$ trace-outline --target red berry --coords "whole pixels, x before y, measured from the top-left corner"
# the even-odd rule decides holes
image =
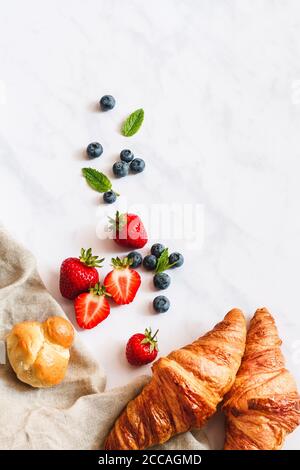
[[[158,329],[152,337],[151,328],[146,329],[144,334],[139,333],[132,336],[129,340],[126,347],[126,355],[128,362],[132,365],[144,365],[149,363],[156,359],[158,353],[158,349],[156,336],[158,332]]]
[[[86,292],[93,286],[99,282],[99,275],[96,268],[101,267],[100,264],[104,259],[99,260],[97,256],[92,255],[91,247],[87,250],[81,249],[81,254],[79,258],[68,258],[62,262],[60,270],[60,283],[59,281],[61,295],[66,298],[72,300],[82,292]]]
[[[103,283],[107,291],[112,297],[115,302],[120,305],[124,304],[128,304],[133,301],[141,283],[141,278],[138,272],[130,268],[131,260],[127,258],[121,259],[118,257],[112,259],[112,265],[114,269],[106,275]]]
[[[86,329],[90,329],[94,327],[104,320],[109,315],[110,311],[110,306],[106,297],[107,293],[106,293],[105,289],[98,284],[96,284],[94,288],[91,288],[89,292],[80,294],[74,301],[74,305],[76,317],[77,322],[80,327]]]
[[[138,249],[144,247],[148,240],[147,233],[143,224],[139,216],[134,214],[124,213],[126,214],[120,214],[117,210],[115,221],[114,219],[110,219],[112,227],[114,233],[113,237],[116,243],[122,246]]]

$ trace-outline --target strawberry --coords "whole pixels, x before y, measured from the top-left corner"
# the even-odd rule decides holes
[[[68,258],[62,262],[60,270],[60,291],[62,296],[68,299],[72,300],[81,293],[89,290],[89,288],[99,282],[99,275],[96,268],[101,267],[100,264],[104,259],[98,259],[98,256],[93,256],[91,248],[85,251],[82,247],[81,253],[79,258]]]
[[[152,337],[151,328],[146,329],[144,334],[139,333],[132,336],[129,340],[126,347],[126,355],[128,362],[132,365],[142,365],[147,364],[151,362],[156,359],[158,352],[158,348],[156,336],[158,332],[158,329]]]
[[[132,261],[126,257],[122,259],[118,258],[112,258],[112,265],[114,269],[106,275],[103,283],[105,287],[107,292],[111,295],[113,299],[116,303],[121,305],[131,303],[134,299],[138,289],[139,289],[141,282],[141,278],[138,272],[130,268]]]
[[[111,229],[113,230],[113,238],[115,242],[122,246],[138,249],[144,247],[148,240],[147,233],[143,224],[139,216],[134,214],[124,213],[126,214],[120,214],[117,210],[115,219],[110,218],[111,225],[112,225]]]
[[[86,329],[90,329],[94,327],[103,321],[109,315],[110,311],[110,306],[106,297],[107,294],[104,287],[100,287],[97,283],[94,287],[89,289],[89,292],[82,293],[75,299],[74,304],[75,311],[76,317],[77,322],[80,327]]]

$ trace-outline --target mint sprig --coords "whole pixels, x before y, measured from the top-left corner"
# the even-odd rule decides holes
[[[165,271],[166,270],[171,268],[172,267],[176,264],[176,262],[172,263],[169,263],[169,257],[168,248],[165,248],[158,259],[155,271],[156,273],[160,273]]]
[[[141,126],[143,122],[144,118],[144,111],[143,109],[139,109],[130,114],[123,124],[121,129],[121,133],[125,136],[132,136],[137,133]]]
[[[86,181],[91,188],[98,192],[103,193],[104,193],[112,189],[112,185],[111,182],[108,177],[104,174],[93,168],[83,168],[82,171],[83,176],[85,177]],[[120,194],[116,193],[114,193],[118,196]]]

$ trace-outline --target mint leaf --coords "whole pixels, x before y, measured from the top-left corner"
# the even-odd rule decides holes
[[[95,169],[91,168],[82,168],[82,173],[86,180],[89,186],[96,191],[103,193],[111,189],[112,185],[108,177],[102,173]]]
[[[168,251],[168,248],[165,248],[158,259],[155,272],[158,273],[165,271],[165,267],[168,263],[169,259]]]
[[[122,126],[121,131],[124,136],[133,136],[140,128],[143,122],[144,118],[144,111],[143,109],[139,109],[130,114],[130,115],[125,121]]]
[[[169,257],[168,248],[165,248],[158,259],[155,272],[158,273],[160,273],[170,268],[176,264],[176,262],[172,263],[169,263]]]

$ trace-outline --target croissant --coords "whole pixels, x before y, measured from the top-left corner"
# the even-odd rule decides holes
[[[280,349],[281,341],[278,336],[277,329],[273,318],[266,308],[258,309],[251,321],[247,338],[245,354],[233,387],[225,398],[223,409],[226,415],[226,427],[225,450],[277,450],[281,448],[287,434],[293,431],[300,423],[300,400],[294,379],[285,366],[285,361]]]
[[[234,309],[227,314],[222,322],[218,324],[209,332],[191,344],[171,353],[167,357],[161,358],[152,365],[153,377],[138,396],[128,404],[126,408],[116,422],[105,443],[105,450],[140,450],[168,441],[172,436],[186,431],[193,427],[201,427],[215,411],[218,404],[233,383],[244,352],[246,336],[246,327],[244,315],[240,310]]]

